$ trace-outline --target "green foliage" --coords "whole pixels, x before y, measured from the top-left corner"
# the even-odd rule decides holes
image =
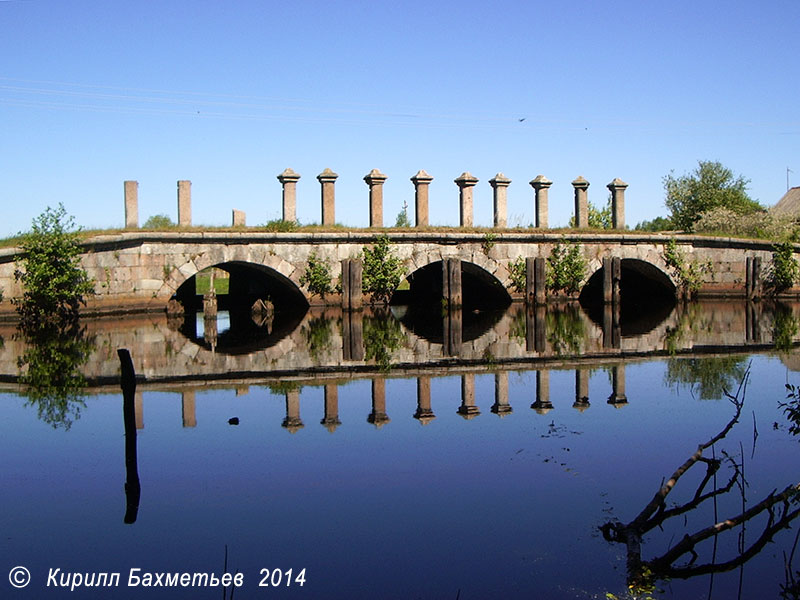
[[[584,325],[579,308],[572,303],[563,309],[548,310],[545,321],[547,339],[554,353],[559,356],[566,355],[576,355],[581,353],[581,349],[585,334]]]
[[[689,386],[693,394],[698,392],[700,399],[721,399],[727,390],[737,389],[738,382],[742,380],[747,369],[746,358],[731,356],[725,357],[693,358],[672,358],[667,361],[667,371],[665,375],[665,382],[671,387],[679,388],[683,385]]]
[[[650,221],[646,220],[639,223],[634,227],[634,230],[651,232],[666,231],[674,229],[675,227],[671,219],[667,217],[659,216]]]
[[[494,247],[497,234],[492,232],[488,232],[484,235],[484,239],[481,245],[482,250],[484,254],[488,256],[490,250]]]
[[[698,161],[698,167],[691,174],[676,177],[671,173],[663,178],[666,195],[665,203],[670,213],[670,218],[677,228],[693,232],[695,223],[699,220],[702,214],[717,207],[724,207],[741,216],[764,209],[761,205],[749,197],[746,192],[749,181],[741,176],[736,177],[731,171],[718,162],[710,161]]]
[[[286,393],[303,389],[300,383],[296,381],[285,380],[269,383],[267,386],[271,393],[278,395],[285,395]]]
[[[568,294],[573,294],[578,291],[585,276],[586,268],[586,262],[579,244],[563,240],[555,245],[547,259],[546,287],[553,292],[563,291]]]
[[[393,255],[389,238],[385,235],[379,235],[372,247],[363,246],[363,275],[362,282],[363,292],[370,294],[373,303],[388,304],[392,295],[399,285],[405,274],[402,262],[399,258]]]
[[[782,408],[786,417],[790,421],[790,426],[789,430],[792,435],[800,435],[800,387],[787,383],[785,386],[787,390],[787,402],[778,402],[780,408]]]
[[[333,291],[331,270],[327,261],[318,257],[315,252],[311,252],[304,272],[300,279],[300,284],[306,286],[309,292],[313,295],[318,295],[322,298]]]
[[[225,295],[229,293],[230,276],[222,270],[217,270],[214,280],[214,290],[217,295]],[[198,295],[204,295],[210,291],[210,281],[211,279],[209,270],[203,270],[195,276],[195,293]]]
[[[69,429],[74,421],[79,418],[81,409],[85,406],[83,395],[86,382],[80,369],[89,359],[94,349],[94,339],[85,337],[85,332],[74,323],[62,329],[55,327],[40,329],[36,331],[22,330],[22,336],[26,344],[24,352],[18,359],[18,366],[20,370],[20,382],[27,387],[26,393],[28,405],[37,406],[39,418],[53,427]]]
[[[712,268],[711,262],[709,261],[702,263],[696,260],[688,262],[683,253],[678,247],[675,239],[671,238],[666,244],[663,257],[668,267],[672,270],[682,294],[685,297],[694,297],[702,286],[705,274],[710,272]]]
[[[332,340],[332,336],[331,319],[323,317],[317,317],[309,320],[307,324],[303,326],[302,331],[308,348],[309,354],[316,364],[320,363],[321,356],[331,348]]]
[[[398,214],[396,218],[395,225],[393,225],[397,228],[410,228],[412,225],[409,218],[408,213],[408,205],[404,202],[403,206],[401,210]]]
[[[164,214],[158,214],[149,217],[143,225],[143,229],[167,229],[176,227],[176,225],[168,215]]]
[[[393,353],[401,347],[405,339],[400,322],[389,313],[378,313],[370,317],[364,317],[363,324],[363,330],[365,354],[365,361],[373,360],[384,371],[390,370]]]
[[[794,340],[797,335],[800,328],[800,324],[794,315],[790,306],[777,303],[775,307],[773,326],[773,342],[777,351],[788,352],[794,348]]]
[[[31,330],[52,326],[61,327],[63,323],[77,322],[79,305],[86,305],[85,297],[94,294],[94,283],[80,265],[80,250],[77,231],[72,231],[74,225],[72,217],[68,217],[63,205],[59,204],[57,209],[48,208],[33,220],[31,231],[23,235],[21,245],[23,253],[15,259],[22,268],[15,269],[15,278],[22,283],[24,290],[22,297],[13,299],[24,328]]]
[[[611,197],[609,196],[606,205],[601,209],[597,208],[590,200],[588,203],[588,227],[596,229],[612,229],[612,218]],[[569,227],[574,228],[577,226],[574,214],[569,221]]]
[[[300,226],[298,222],[294,221],[286,221],[282,219],[275,219],[267,222],[263,227],[267,232],[292,232],[297,230]]]
[[[517,292],[524,293],[526,289],[527,276],[526,271],[526,261],[524,257],[518,257],[518,258],[510,262],[507,268],[508,268],[509,276],[511,280],[511,287]]]
[[[774,295],[790,288],[800,280],[800,266],[794,256],[794,244],[788,241],[777,243],[773,246],[772,261],[767,277],[767,285]]]

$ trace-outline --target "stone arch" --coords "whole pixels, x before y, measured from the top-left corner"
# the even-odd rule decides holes
[[[637,292],[641,289],[645,293],[675,298],[677,287],[672,277],[662,268],[648,261],[638,258],[629,258],[621,257],[621,293],[624,298],[626,288],[629,293]],[[601,258],[594,258],[588,262],[587,272],[590,273],[581,291],[582,300],[591,296],[598,295],[602,300],[603,273],[603,264]]]

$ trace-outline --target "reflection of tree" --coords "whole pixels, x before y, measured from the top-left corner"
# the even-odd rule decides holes
[[[373,360],[384,371],[391,369],[391,361],[393,353],[402,346],[405,338],[399,321],[387,311],[376,312],[373,316],[365,316],[363,322],[363,335],[366,360]]]
[[[571,354],[576,354],[580,352],[585,333],[583,320],[581,318],[581,313],[577,304],[570,304],[547,311],[546,322],[547,339],[556,355]]]
[[[628,586],[632,596],[649,595],[654,591],[656,581],[672,578],[687,579],[696,576],[729,571],[742,565],[761,551],[777,532],[788,527],[799,514],[800,483],[789,485],[778,493],[774,491],[760,501],[745,510],[743,466],[723,450],[724,461],[729,466],[730,474],[724,485],[717,485],[716,475],[724,462],[713,453],[714,445],[724,439],[738,421],[743,407],[747,374],[736,395],[725,394],[735,406],[735,414],[718,434],[698,447],[697,451],[686,460],[661,487],[646,506],[633,520],[626,524],[615,521],[607,522],[600,528],[606,540],[625,544],[627,548]],[[717,500],[732,490],[736,485],[742,494],[742,512],[691,533],[687,533],[658,557],[645,561],[641,557],[642,537],[650,531],[663,526],[670,518],[683,516],[685,524],[688,514],[710,500],[716,505]],[[719,536],[736,528],[744,529],[746,525],[758,527],[762,527],[756,540],[746,547],[743,536],[739,536],[736,556],[720,562],[716,561],[716,543]],[[667,499],[682,477],[696,464],[705,464],[706,471],[689,501],[667,508]],[[707,540],[714,540],[711,562],[699,562],[698,545]],[[690,556],[688,562],[678,563],[684,556]],[[713,451],[711,458],[704,454],[709,448]],[[752,521],[758,517],[767,517],[759,521]],[[712,481],[712,490],[707,488]]]
[[[773,327],[773,341],[775,346],[778,351],[787,352],[793,348],[794,344],[794,338],[797,336],[800,325],[791,308],[779,302],[775,304]]]
[[[84,405],[83,392],[86,382],[80,369],[88,360],[94,349],[94,337],[86,337],[85,329],[79,326],[76,320],[61,326],[49,326],[36,329],[21,327],[19,332],[27,347],[17,362],[20,369],[20,382],[27,386],[28,405],[37,405],[39,418],[56,428],[61,427],[69,430],[73,421],[79,418],[81,409]]]
[[[309,320],[307,324],[303,326],[302,330],[308,349],[309,354],[314,362],[319,363],[322,354],[330,349],[332,336],[331,319],[324,317],[316,317]]]
[[[691,358],[672,358],[667,361],[667,371],[665,375],[665,383],[672,387],[678,388],[682,385],[688,386],[693,393],[698,392],[701,399],[715,399],[720,398],[724,395],[726,390],[736,388],[736,382],[741,380],[746,370],[745,358],[733,356],[723,357]]]

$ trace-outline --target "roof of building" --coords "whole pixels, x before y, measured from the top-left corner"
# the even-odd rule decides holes
[[[770,208],[770,211],[775,215],[791,215],[800,216],[800,185],[789,189],[783,197],[779,200],[777,204]]]

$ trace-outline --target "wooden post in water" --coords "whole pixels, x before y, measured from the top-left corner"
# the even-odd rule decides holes
[[[136,390],[135,371],[129,351],[123,348],[117,350],[121,366],[121,378],[120,383],[123,395],[123,414],[125,437],[125,456],[126,478],[125,486],[126,508],[124,519],[124,524],[133,524],[137,519],[141,493],[141,487],[138,472],[137,441]]]
[[[344,259],[341,261],[342,275],[342,307],[344,311],[358,310],[363,307],[363,293],[362,289],[363,275],[363,264],[361,260],[356,258],[352,259]]]
[[[442,296],[444,301],[444,305],[449,308],[460,308],[462,305],[462,288],[461,265],[461,260],[457,258],[446,258],[442,260],[443,278],[443,283]]]

